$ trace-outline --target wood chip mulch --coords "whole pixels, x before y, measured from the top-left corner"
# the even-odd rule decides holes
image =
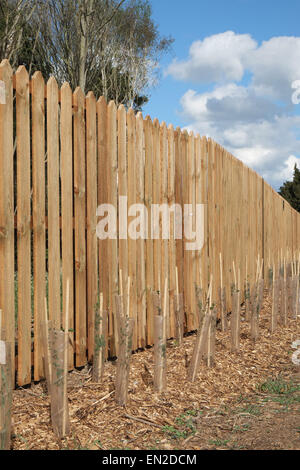
[[[71,435],[60,441],[55,436],[51,428],[49,399],[47,395],[45,381],[27,388],[20,388],[14,391],[13,408],[14,432],[12,446],[13,450],[40,449],[46,450],[65,449],[178,449],[178,442],[173,443],[167,437],[166,429],[176,427],[176,419],[189,410],[209,410],[236,402],[242,396],[255,393],[258,385],[271,377],[276,377],[279,372],[287,377],[299,374],[299,367],[291,362],[292,342],[300,338],[300,319],[289,319],[287,327],[279,325],[277,331],[271,335],[270,330],[271,303],[266,294],[259,324],[260,339],[254,345],[250,338],[249,324],[242,317],[241,328],[241,348],[239,353],[231,353],[230,342],[230,331],[223,333],[218,329],[216,336],[216,347],[215,366],[209,369],[203,364],[195,382],[191,383],[186,380],[186,360],[191,357],[196,334],[186,336],[181,347],[177,347],[174,340],[168,341],[167,354],[167,391],[161,395],[155,393],[152,386],[153,362],[153,348],[132,354],[129,390],[129,401],[125,408],[116,405],[114,398],[114,381],[116,369],[115,363],[111,361],[107,362],[103,383],[92,383],[90,365],[80,371],[74,370],[69,375],[68,394],[71,428]],[[189,448],[188,439],[181,442],[181,448]]]

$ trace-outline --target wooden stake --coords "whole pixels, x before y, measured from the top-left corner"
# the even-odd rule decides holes
[[[202,327],[198,332],[195,345],[193,351],[192,357],[188,368],[187,377],[188,381],[194,382],[196,378],[199,368],[201,359],[205,351],[206,339],[209,330],[209,326],[211,319],[208,309],[207,308],[205,315]]]
[[[227,327],[228,327],[227,323],[226,310],[226,289],[224,285],[223,287],[223,270],[222,257],[222,253],[219,254],[220,266],[220,279],[219,298],[221,317],[221,328],[223,332],[226,331]]]
[[[273,264],[273,271],[272,300],[272,306],[271,325],[271,333],[273,333],[276,329],[277,325],[278,305],[278,300],[279,294],[278,296],[279,285],[278,280],[276,283],[275,274],[275,267]]]
[[[211,317],[209,309],[209,300],[212,294],[212,275],[211,277],[210,284],[208,293],[207,298],[206,308],[204,320],[202,326],[202,328],[198,330],[197,336],[191,360],[188,368],[187,375],[187,379],[192,382],[194,382],[196,378],[199,368],[201,359],[203,355],[207,349],[207,342],[208,344],[207,338],[209,330],[210,323],[211,321]]]
[[[100,382],[103,378],[105,358],[106,343],[107,321],[107,311],[104,311],[103,306],[104,302],[103,297],[103,293],[100,293],[100,310],[95,312],[95,323],[94,356],[93,379],[94,382]],[[116,312],[119,310],[116,308]]]
[[[216,325],[216,321],[217,315],[216,306],[213,306],[211,300],[210,302],[210,313],[209,311],[210,319],[208,333],[208,337],[207,346],[208,344],[207,353],[207,366],[209,367],[213,367],[215,363],[215,345]]]
[[[165,278],[164,297],[164,303],[162,313],[162,315],[156,315],[154,321],[154,335],[155,339],[154,350],[154,388],[159,394],[166,389],[166,318],[167,312],[168,284],[168,280],[169,279]]]
[[[160,315],[155,315],[154,320],[154,390],[159,393],[161,393],[165,390],[166,386],[166,344],[164,340],[163,330],[164,318]]]
[[[51,419],[54,432],[60,438],[62,438],[69,434],[70,428],[68,409],[68,403],[64,391],[64,369],[65,347],[65,334],[63,331],[59,331],[55,329],[51,329],[49,333],[50,338],[51,358],[52,373],[51,394]],[[65,425],[63,421],[65,416]]]
[[[176,331],[176,341],[178,346],[181,346],[183,338],[184,328],[184,324],[183,303],[183,295],[181,294],[177,294],[174,296],[175,304],[175,311]]]
[[[233,352],[238,352],[240,349],[240,292],[241,291],[237,290],[232,294],[232,304],[231,327],[231,347]]]
[[[116,385],[116,389],[115,398],[117,403],[122,406],[126,405],[128,398],[128,390],[130,367],[130,359],[132,352],[133,329],[134,327],[134,319],[124,316],[120,318],[119,341],[119,353],[117,362]]]
[[[219,292],[219,298],[221,314],[221,328],[223,332],[227,330],[228,328],[227,316],[226,307],[226,288],[225,286],[221,289],[220,287]]]
[[[253,288],[252,300],[252,304],[251,327],[251,337],[254,342],[258,339],[258,334],[259,318],[262,305],[263,297],[264,279],[260,278]]]

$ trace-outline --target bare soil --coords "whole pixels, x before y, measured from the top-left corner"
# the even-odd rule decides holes
[[[270,333],[271,304],[266,295],[259,324],[260,338],[254,345],[250,338],[249,324],[243,320],[241,327],[241,350],[237,355],[230,352],[230,332],[217,331],[215,366],[209,369],[203,364],[196,381],[192,384],[186,380],[186,360],[191,357],[196,334],[186,336],[181,347],[177,347],[174,340],[168,341],[167,356],[167,391],[161,395],[156,394],[153,389],[150,376],[145,373],[144,363],[153,371],[153,348],[132,354],[128,404],[125,408],[117,406],[114,400],[114,382],[116,367],[113,361],[107,361],[103,383],[92,383],[90,365],[80,371],[74,370],[69,375],[68,393],[71,428],[71,435],[61,441],[56,438],[51,428],[49,400],[44,382],[15,390],[13,406],[14,432],[12,446],[13,450],[38,449],[106,449],[143,449],[147,450],[162,449],[179,450],[224,449],[289,449],[300,450],[300,368],[292,363],[292,342],[300,338],[300,317],[295,320],[289,319],[287,327],[280,326],[274,334]]]

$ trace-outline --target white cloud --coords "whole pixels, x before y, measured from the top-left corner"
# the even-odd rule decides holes
[[[253,73],[253,80],[252,85],[257,94],[291,102],[291,85],[293,81],[300,79],[300,37],[274,37],[267,41],[264,41],[261,46],[255,50],[250,52],[246,60],[247,68]]]
[[[168,68],[166,73],[171,75],[175,78],[181,80],[189,80],[201,83],[237,80],[241,80],[244,73],[244,59],[248,53],[256,48],[256,43],[249,34],[238,35],[231,31],[222,33],[205,38],[203,41],[196,41],[190,46],[189,57],[186,61],[174,61]]]
[[[292,103],[292,94],[296,91],[291,88],[293,81],[300,79],[300,37],[276,37],[264,42],[259,46],[248,34],[240,35],[230,31],[192,43],[190,54],[186,61],[172,63],[166,72],[176,79],[202,83],[210,82],[214,87],[212,91],[200,93],[191,88],[181,97],[181,115],[187,124],[186,128],[204,135],[210,136],[267,179],[267,181],[277,188],[287,179],[292,177],[295,162],[300,166],[300,128],[300,116],[295,113],[296,108]],[[250,72],[250,83],[246,86],[242,79],[246,71]]]

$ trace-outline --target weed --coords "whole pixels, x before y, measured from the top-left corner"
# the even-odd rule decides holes
[[[162,428],[163,432],[167,433],[172,439],[185,439],[187,436],[187,432],[185,431],[180,430],[174,427],[174,426],[167,425]]]
[[[214,446],[217,447],[222,447],[227,446],[227,444],[231,441],[229,440],[209,440],[209,444]]]
[[[252,415],[257,416],[261,415],[261,411],[259,408],[259,406],[250,404],[243,408],[238,408],[236,411],[236,413],[244,413]]]
[[[266,402],[271,401],[285,407],[284,410],[276,410],[273,412],[285,412],[289,411],[289,405],[296,403],[300,403],[300,394],[297,392],[300,392],[300,385],[296,384],[291,381],[286,381],[281,377],[274,379],[270,379],[263,383],[258,386],[258,390],[264,393],[268,393],[270,395],[263,400]]]
[[[193,421],[193,417],[197,416],[198,412],[197,410],[187,410],[182,414],[180,416],[175,418],[176,427],[174,426],[164,426],[163,431],[167,433],[172,439],[184,439],[191,435],[196,434],[196,429]]]
[[[300,391],[300,385],[296,385],[291,382],[292,381],[287,382],[282,378],[281,377],[274,379],[270,379],[267,381],[261,384],[257,387],[260,392],[278,395],[288,394]]]
[[[244,424],[240,426],[234,426],[232,432],[235,433],[240,432],[244,432],[248,430],[249,430],[250,426],[249,424]]]

